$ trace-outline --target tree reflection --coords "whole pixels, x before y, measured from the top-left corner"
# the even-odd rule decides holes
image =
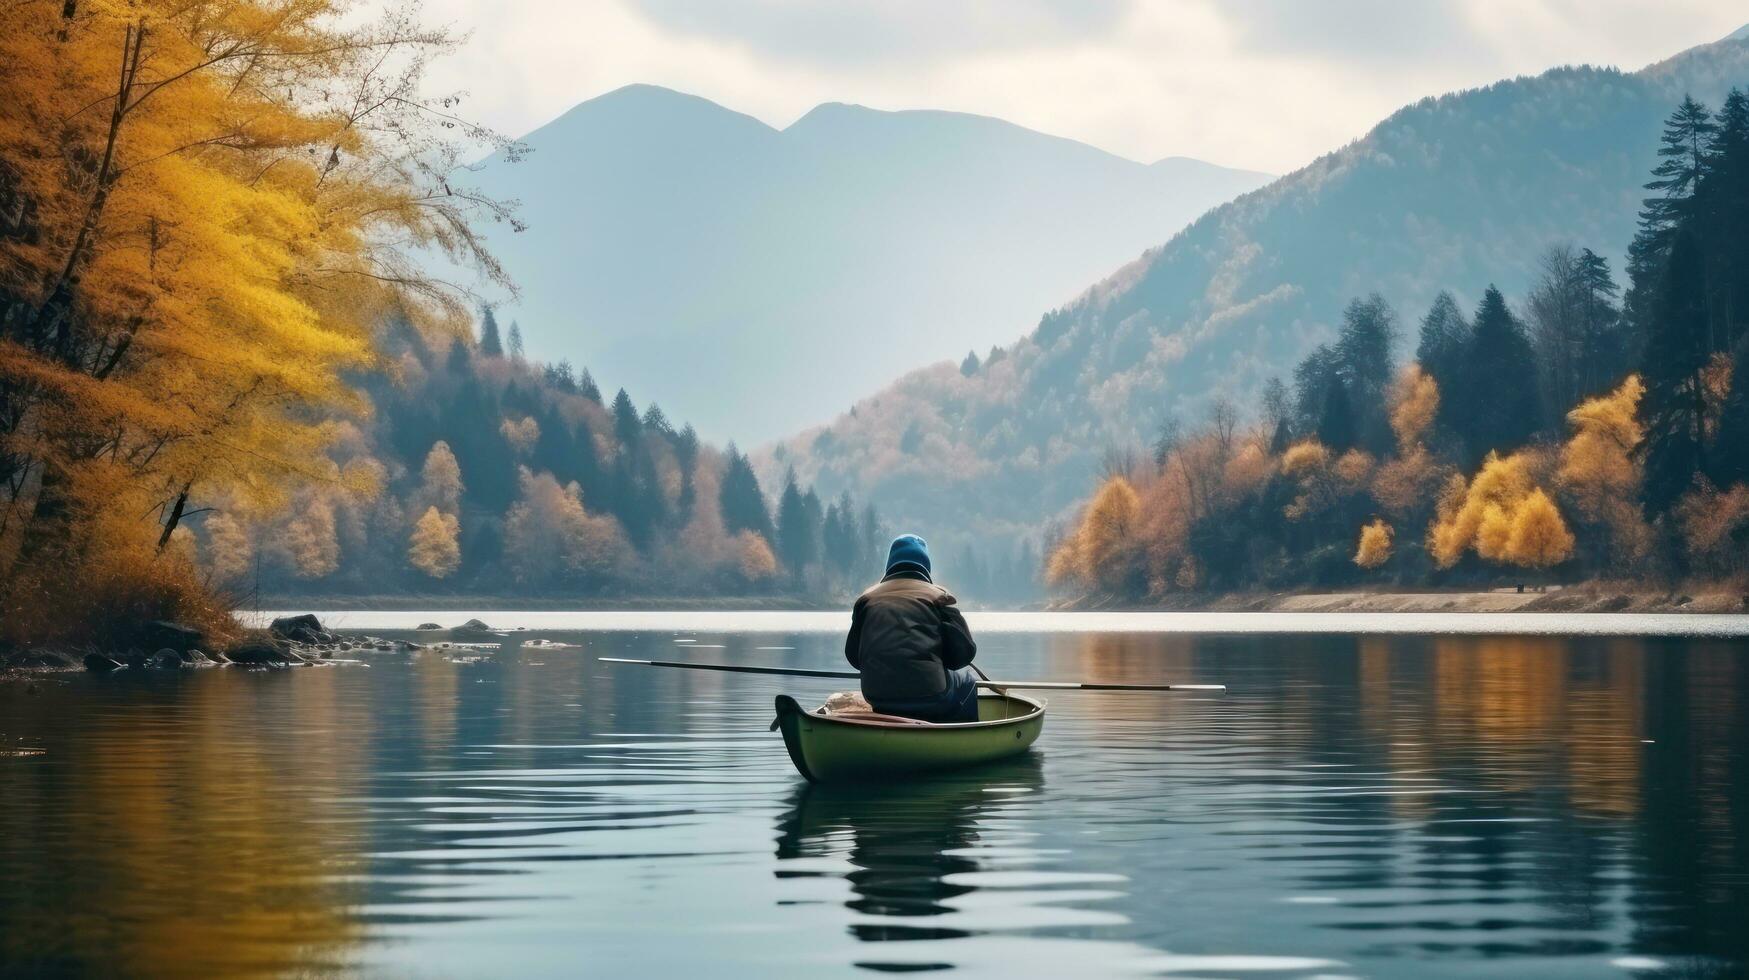
[[[364,931],[348,915],[354,897],[340,882],[359,873],[363,863],[352,842],[321,830],[335,822],[340,799],[361,793],[359,754],[369,742],[373,720],[362,704],[335,696],[336,672],[311,670],[300,676],[239,676],[192,684],[179,677],[118,678],[97,696],[111,699],[102,710],[92,710],[88,679],[52,687],[21,705],[23,730],[50,731],[74,694],[85,733],[37,759],[35,770],[0,766],[0,890],[0,974],[14,967],[25,975],[109,976],[266,975],[293,969],[341,970]]]

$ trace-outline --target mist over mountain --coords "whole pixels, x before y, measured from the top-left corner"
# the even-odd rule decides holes
[[[747,444],[783,435],[848,408],[850,402],[920,364],[1005,342],[1041,309],[1067,301],[1089,281],[1161,240],[1207,209],[1269,180],[1265,175],[1175,157],[1146,165],[990,118],[938,111],[887,112],[843,104],[822,104],[782,131],[698,97],[637,84],[583,103],[524,139],[533,152],[519,163],[488,159],[473,180],[486,193],[519,200],[527,232],[493,232],[490,241],[522,289],[521,299],[499,310],[499,320],[520,322],[532,356],[586,365],[604,382],[654,394],[671,414],[696,420],[703,435]]]
[[[1417,103],[1395,113],[1363,138],[1204,216],[1169,241],[1042,318],[1033,332],[967,373],[951,362],[915,370],[826,426],[804,432],[762,454],[772,472],[790,467],[829,494],[843,488],[879,498],[896,524],[940,537],[997,540],[1028,535],[1079,498],[1107,446],[1145,451],[1165,418],[1196,420],[1217,393],[1249,405],[1266,378],[1284,376],[1314,345],[1330,339],[1348,300],[1377,291],[1397,308],[1411,349],[1414,325],[1441,289],[1450,289],[1470,309],[1491,282],[1516,301],[1522,297],[1545,246],[1566,240],[1611,257],[1619,275],[1663,120],[1686,92],[1715,106],[1731,85],[1749,83],[1749,46],[1742,33],[1635,72],[1571,66]]]

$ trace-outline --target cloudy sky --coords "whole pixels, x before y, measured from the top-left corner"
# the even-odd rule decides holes
[[[472,117],[519,136],[581,101],[629,83],[654,83],[698,94],[782,128],[820,101],[853,102],[884,109],[943,108],[996,116],[1146,162],[1172,154],[1283,173],[1361,134],[1390,111],[1413,99],[1569,63],[1611,64],[1634,70],[1694,44],[1720,39],[1749,21],[1744,0],[424,0],[425,18],[472,34],[466,47],[434,68],[434,85],[469,91]]]

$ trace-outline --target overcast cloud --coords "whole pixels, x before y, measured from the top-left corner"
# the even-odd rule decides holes
[[[1613,64],[1632,70],[1693,45],[1723,38],[1749,20],[1743,0],[1105,0],[474,0],[425,0],[427,18],[473,34],[465,49],[434,68],[435,86],[469,90],[471,116],[516,136],[538,126],[576,103],[626,84],[645,81],[697,94],[782,127],[821,101],[853,102],[884,109],[942,108],[985,114],[1086,142],[1140,161],[1181,154],[1234,166],[1284,173],[1362,134],[1386,114],[1417,98],[1569,63]]]

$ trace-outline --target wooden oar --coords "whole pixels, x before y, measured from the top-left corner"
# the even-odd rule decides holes
[[[1031,689],[1109,691],[1180,691],[1225,692],[1225,685],[1207,684],[1175,684],[1163,685],[1030,681],[996,681],[986,678],[976,682],[979,687],[998,689]],[[740,673],[857,679],[861,676],[857,672],[688,662],[601,657],[600,662]]]

